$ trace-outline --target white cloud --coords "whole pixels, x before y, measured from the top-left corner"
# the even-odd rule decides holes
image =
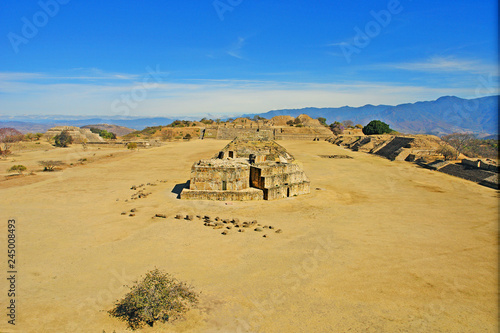
[[[7,116],[27,114],[38,115],[56,114],[67,115],[146,116],[168,116],[172,117],[203,116],[207,114],[231,116],[246,113],[260,113],[275,109],[290,108],[317,107],[361,106],[367,104],[388,104],[392,105],[423,100],[432,100],[444,95],[456,95],[462,97],[475,97],[477,84],[461,88],[436,88],[380,82],[316,83],[239,80],[187,80],[179,82],[161,82],[153,87],[146,89],[146,93],[140,101],[135,101],[126,113],[117,113],[113,103],[120,101],[123,96],[130,98],[133,92],[142,88],[140,79],[136,82],[127,79],[136,75],[125,74],[126,80],[116,80],[106,73],[109,79],[97,81],[81,79],[62,83],[47,74],[27,73],[0,73],[0,93],[2,100],[0,107],[0,113]]]
[[[435,56],[424,61],[420,61],[383,65],[383,67],[413,71],[418,71],[435,73],[444,72],[450,72],[480,74],[488,74],[493,73],[493,75],[498,75],[498,64],[487,64],[481,61],[473,59],[459,59],[455,57],[443,57]]]
[[[242,37],[238,37],[238,40],[230,46],[228,50],[227,49],[227,54],[233,57],[244,60],[243,59],[245,58],[241,55],[241,51],[243,47],[245,44],[246,39]]]

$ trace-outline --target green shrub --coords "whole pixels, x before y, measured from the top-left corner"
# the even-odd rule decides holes
[[[54,137],[55,145],[55,146],[60,147],[66,147],[73,142],[73,140],[68,131],[66,129],[59,134]]]
[[[6,171],[11,172],[16,172],[20,174],[27,170],[26,166],[22,165],[15,165],[13,166]]]
[[[127,149],[137,149],[137,143],[133,142],[131,142],[127,144]]]
[[[129,327],[134,330],[141,328],[146,324],[152,327],[156,321],[165,322],[181,318],[190,306],[198,303],[198,294],[193,291],[192,287],[178,281],[167,273],[164,273],[157,269],[154,269],[146,274],[143,280],[139,282],[136,281],[122,300],[117,301],[114,308],[107,312],[112,316],[127,322]]]
[[[373,135],[389,133],[393,132],[392,128],[391,130],[389,126],[389,125],[379,120],[373,120],[365,126],[362,130],[365,135]]]
[[[113,133],[103,129],[93,128],[94,127],[90,128],[90,130],[91,132],[97,134],[103,138],[106,139],[116,139],[116,135]]]

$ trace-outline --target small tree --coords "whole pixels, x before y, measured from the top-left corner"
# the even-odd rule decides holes
[[[389,126],[389,125],[379,120],[373,120],[365,126],[362,131],[366,135],[373,135],[389,133],[393,132],[392,128],[391,130]]]
[[[24,135],[19,131],[13,128],[0,128],[0,142],[4,144],[3,150],[4,154],[8,154],[10,153],[10,149],[13,144],[20,141],[24,138]]]
[[[456,149],[456,158],[458,159],[459,154],[464,152],[471,144],[475,139],[475,137],[473,134],[465,133],[451,133],[453,134],[446,135],[440,138],[444,141]]]
[[[137,143],[135,142],[131,142],[127,144],[127,149],[132,149],[130,150],[137,149]]]
[[[344,120],[342,123],[345,128],[349,128],[354,127],[354,122],[350,120]]]
[[[193,291],[191,286],[177,280],[168,274],[160,271],[157,268],[147,273],[143,280],[139,282],[135,281],[135,285],[131,287],[129,291],[122,300],[117,301],[114,308],[107,312],[112,316],[127,322],[129,327],[134,330],[141,328],[146,324],[152,327],[156,321],[165,322],[181,318],[183,314],[188,310],[190,306],[198,302],[198,294]]]
[[[45,161],[41,161],[37,162],[42,166],[45,168],[44,169],[43,171],[54,171],[54,168],[57,166],[62,166],[64,163],[62,161],[44,160]]]
[[[6,171],[11,172],[18,172],[18,174],[22,174],[23,172],[27,170],[26,166],[22,165],[15,165]]]
[[[322,125],[327,126],[328,126],[326,123],[326,118],[322,117],[319,117],[317,118]]]
[[[335,121],[335,122],[330,125],[330,128],[332,132],[336,135],[338,135],[342,134],[345,128],[340,122]]]
[[[55,146],[60,147],[66,147],[73,142],[73,140],[71,136],[67,130],[63,130],[62,132],[54,137],[55,145]]]
[[[192,137],[191,134],[188,133],[182,138],[186,140],[191,140]]]
[[[451,146],[447,144],[444,144],[440,146],[440,147],[436,152],[443,155],[445,160],[450,160],[454,157],[456,156],[456,150],[454,150]]]

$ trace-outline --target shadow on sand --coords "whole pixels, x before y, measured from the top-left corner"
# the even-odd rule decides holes
[[[177,194],[177,199],[180,199],[180,195],[183,189],[185,188],[189,188],[190,182],[190,180],[187,181],[187,182],[179,184],[176,184],[172,190],[171,193],[173,193]]]

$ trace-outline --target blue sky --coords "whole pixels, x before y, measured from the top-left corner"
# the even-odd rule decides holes
[[[37,1],[4,0],[0,4],[0,112],[1,117],[30,115],[173,116],[235,115],[245,113],[258,113],[281,108],[359,106],[367,104],[395,104],[435,99],[446,94],[470,99],[498,93],[498,32],[497,2],[492,0],[476,1],[445,0],[329,1],[278,0],[118,1],[45,0]]]

